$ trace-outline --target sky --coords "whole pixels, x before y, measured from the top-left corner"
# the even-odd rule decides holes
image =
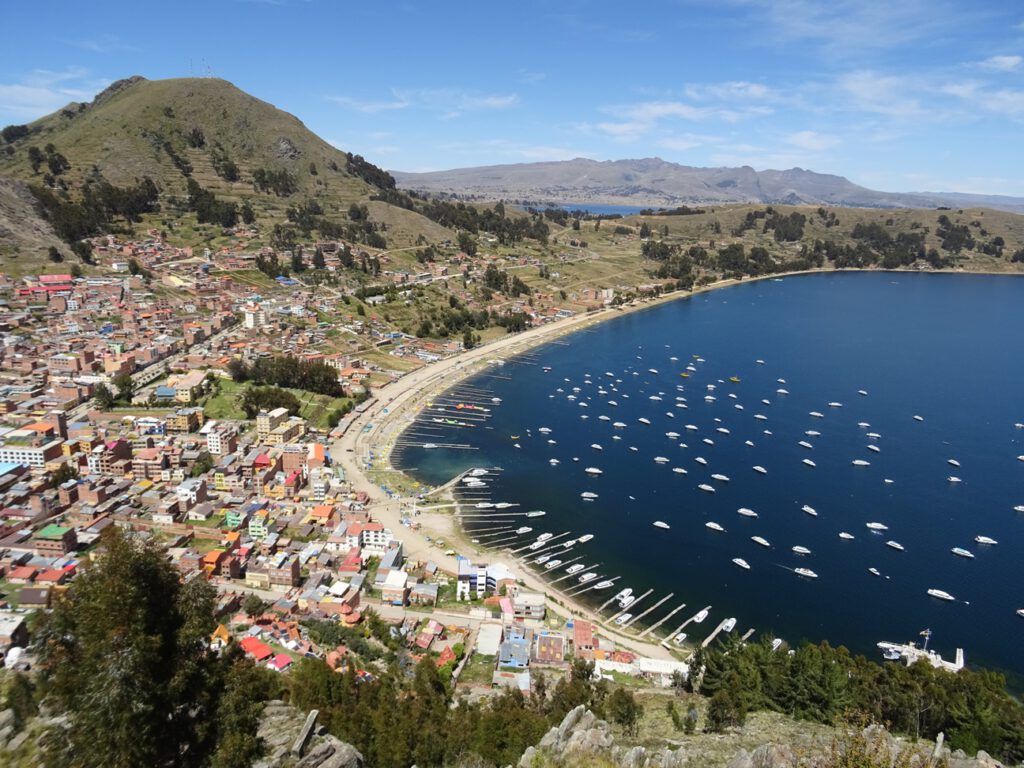
[[[29,122],[74,101],[88,100],[113,80],[136,74],[152,79],[213,75],[293,114],[324,139],[390,170],[416,171],[585,157],[600,160],[652,157],[694,166],[798,167],[845,176],[858,184],[885,191],[953,191],[1024,196],[1024,4],[1017,0],[689,0],[674,2],[520,2],[285,0],[184,0],[154,4],[132,0],[41,0],[5,6],[0,54],[0,125]]]

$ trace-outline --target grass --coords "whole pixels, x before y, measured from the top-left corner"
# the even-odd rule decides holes
[[[241,383],[221,379],[219,390],[205,399],[201,404],[207,418],[226,420],[245,421],[247,417],[239,405],[238,400],[243,390],[251,384]],[[299,399],[301,407],[298,415],[307,420],[312,427],[326,428],[328,419],[333,411],[350,402],[349,398],[333,398],[296,389],[287,389]]]
[[[464,667],[459,678],[459,684],[473,684],[490,685],[495,667],[496,657],[474,653]]]

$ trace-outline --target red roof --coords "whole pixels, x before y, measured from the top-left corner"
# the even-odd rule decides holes
[[[268,664],[279,671],[282,671],[287,668],[293,663],[291,658],[287,655],[283,653],[279,653],[272,658]]]
[[[64,283],[71,282],[72,278],[72,274],[44,274],[39,276],[39,282],[44,284],[51,283]]]
[[[247,636],[241,640],[239,644],[243,651],[258,661],[263,661],[269,658],[274,654],[271,648],[257,638],[251,636]]]

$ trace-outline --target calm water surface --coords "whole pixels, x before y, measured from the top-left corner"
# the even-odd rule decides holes
[[[739,632],[751,626],[792,641],[825,639],[878,659],[875,642],[916,640],[925,627],[934,630],[932,645],[948,658],[962,645],[970,663],[1000,668],[1013,676],[1023,674],[1024,621],[1014,611],[1024,606],[1024,514],[1013,511],[1024,499],[1024,429],[1014,426],[1024,421],[1024,280],[1014,277],[860,273],[804,276],[740,285],[623,316],[507,362],[465,383],[502,399],[481,429],[449,428],[437,443],[470,443],[476,451],[408,448],[395,459],[425,483],[440,483],[472,465],[502,467],[492,498],[548,511],[544,518],[516,521],[543,532],[596,535],[573,554],[637,592],[656,590],[638,612],[671,591],[674,598],[645,619],[652,622],[683,600],[689,605],[664,627],[667,631],[707,603],[714,605],[707,628],[726,616],[737,616]],[[945,603],[926,596],[929,587],[955,594],[957,602]],[[820,576],[806,581],[791,571],[802,565]],[[881,536],[864,528],[870,520],[890,526]],[[950,554],[956,545],[974,552],[973,561]],[[996,538],[997,547],[975,544],[978,533]],[[757,511],[756,520],[736,514],[740,506]],[[770,540],[771,550],[751,542],[753,534]],[[752,570],[740,570],[730,560],[743,557]],[[792,553],[795,544],[811,549],[809,557]],[[591,465],[604,471],[598,478],[583,473]],[[706,528],[708,520],[724,526],[724,534]],[[593,502],[581,500],[583,490],[599,494]],[[800,511],[805,503],[819,512],[817,518]],[[716,487],[714,495],[697,489],[702,482]],[[902,553],[885,545],[888,539],[904,545]],[[671,530],[654,528],[655,519],[670,523]],[[852,542],[838,538],[840,530],[855,534]],[[711,479],[712,472],[727,475],[728,483]]]

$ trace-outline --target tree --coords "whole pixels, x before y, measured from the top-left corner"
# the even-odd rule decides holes
[[[477,243],[476,238],[472,236],[469,232],[459,232],[457,240],[458,248],[464,253],[469,256],[475,256],[477,252]]]
[[[708,706],[707,717],[707,730],[717,733],[723,732],[726,728],[744,725],[746,713],[737,697],[728,688],[722,688],[713,695]]]
[[[116,389],[117,393],[117,399],[126,403],[130,403],[135,390],[135,383],[130,373],[120,373],[113,378],[112,383]]]
[[[246,224],[252,224],[255,220],[255,213],[249,201],[245,201],[242,206],[241,213],[242,221]]]
[[[616,688],[608,697],[606,703],[606,710],[611,720],[622,727],[627,735],[636,735],[643,708],[638,704],[633,694],[624,688]]]
[[[214,459],[208,451],[202,451],[197,458],[190,473],[190,477],[199,477],[210,471],[214,465]]]
[[[326,263],[321,246],[316,246],[312,260],[313,267],[317,269],[323,269],[326,267]]]
[[[40,167],[45,159],[43,152],[36,146],[32,146],[28,148],[27,154],[33,173],[38,174]]]
[[[0,133],[5,143],[12,143],[29,134],[31,130],[25,125],[9,125],[4,127]]]
[[[101,383],[96,386],[94,393],[94,398],[99,409],[103,411],[109,410],[114,406],[115,400],[114,394],[106,384]]]
[[[476,337],[472,330],[467,327],[463,334],[463,346],[465,350],[472,349],[476,344]]]
[[[249,617],[255,617],[263,613],[265,605],[264,601],[254,593],[249,593],[244,599],[242,603],[242,609]]]
[[[51,474],[51,480],[53,487],[58,487],[68,481],[79,476],[77,468],[71,464],[64,462]]]
[[[48,258],[51,262],[56,263],[60,263],[64,261],[64,256],[60,252],[55,246],[50,246],[48,250]]]
[[[156,545],[135,542],[113,525],[101,536],[102,557],[78,575],[66,596],[56,601],[52,613],[42,618],[34,640],[50,697],[68,717],[68,728],[47,746],[49,763],[90,768],[131,768],[142,765],[201,766],[214,738],[215,697],[221,686],[217,659],[208,648],[208,637],[213,628],[214,590],[203,578],[182,583],[178,572]]]
[[[73,278],[81,278],[83,275],[83,271],[80,265],[76,264],[72,264],[70,268],[70,273]]]

